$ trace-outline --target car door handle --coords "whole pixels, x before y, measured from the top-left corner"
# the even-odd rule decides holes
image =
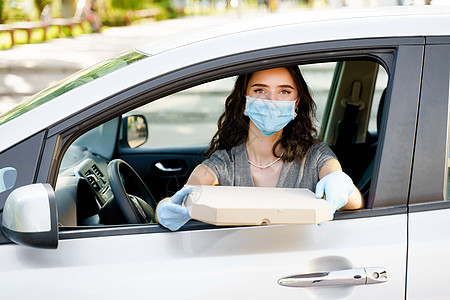
[[[304,274],[294,275],[282,278],[277,281],[279,285],[289,287],[313,287],[336,286],[342,286],[361,285],[383,283],[387,281],[387,272],[385,268],[379,268],[375,267],[373,268],[360,268],[325,272],[321,272]]]
[[[166,172],[178,172],[183,170],[183,168],[181,167],[172,168],[166,167],[160,162],[159,162],[155,164],[155,167],[161,171]]]

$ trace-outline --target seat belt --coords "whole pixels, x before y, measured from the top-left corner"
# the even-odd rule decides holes
[[[365,109],[365,103],[360,100],[361,86],[362,85],[360,81],[354,81],[352,85],[352,92],[349,98],[345,98],[341,101],[341,105],[345,108],[344,116],[342,120],[338,122],[337,130],[337,134],[336,141],[335,145],[338,147],[342,145],[349,145],[353,143],[356,137],[358,127],[357,122],[358,111]]]

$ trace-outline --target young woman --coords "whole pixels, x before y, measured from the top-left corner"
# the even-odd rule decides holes
[[[214,136],[207,152],[207,159],[195,168],[188,181],[187,185],[219,185],[296,188],[307,188],[316,193],[316,197],[321,198],[325,195],[325,199],[332,205],[334,212],[338,209],[357,209],[363,206],[362,197],[349,176],[344,173],[336,157],[326,144],[318,141],[312,119],[315,115],[315,104],[298,67],[286,67],[265,70],[239,76],[232,92],[226,100],[224,113],[219,117],[218,130]],[[177,230],[190,219],[187,209],[181,205],[185,197],[192,191],[192,187],[184,187],[173,196],[160,202],[156,212],[158,222],[171,230]]]

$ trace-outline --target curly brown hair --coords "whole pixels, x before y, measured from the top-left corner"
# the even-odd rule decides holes
[[[274,145],[272,151],[275,157],[275,149],[280,144],[284,150],[284,153],[282,157],[283,161],[292,161],[295,159],[301,161],[311,146],[317,142],[317,131],[314,126],[312,121],[315,116],[316,110],[316,106],[298,66],[284,67],[289,71],[297,87],[299,97],[299,101],[297,109],[297,117],[286,125],[283,130],[281,138]],[[222,149],[230,150],[231,148],[247,141],[249,126],[249,118],[244,113],[246,102],[246,90],[251,77],[254,73],[247,73],[249,74],[239,75],[231,93],[226,99],[224,111],[218,120],[218,129],[212,139],[206,154],[208,159],[216,150]]]

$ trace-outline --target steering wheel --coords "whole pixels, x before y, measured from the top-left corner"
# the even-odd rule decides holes
[[[115,159],[108,164],[108,177],[112,192],[114,195],[115,199],[127,222],[131,224],[150,223],[156,223],[155,212],[157,203],[145,184],[133,168],[124,161],[119,159]]]

